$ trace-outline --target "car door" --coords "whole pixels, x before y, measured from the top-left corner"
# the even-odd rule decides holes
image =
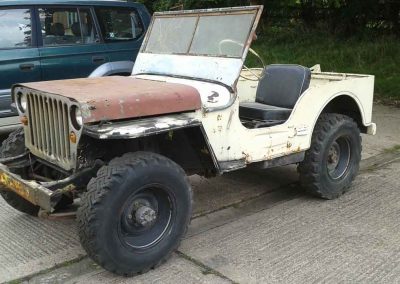
[[[145,26],[135,7],[96,7],[95,10],[97,18],[104,41],[107,47],[109,57],[111,62],[120,61],[125,61],[129,60],[134,62],[139,51],[145,31]]]
[[[10,109],[11,100],[11,86],[16,83],[39,81],[41,78],[39,54],[36,44],[33,21],[33,9],[26,7],[9,7],[5,8],[0,8],[0,117],[5,117],[17,114]]]
[[[77,78],[87,77],[99,66],[109,61],[108,60],[105,44],[101,43],[99,34],[93,20],[92,8],[86,7],[60,7],[47,6],[38,8],[38,16],[40,25],[41,35],[39,51],[41,58],[42,74],[43,80],[51,80]]]

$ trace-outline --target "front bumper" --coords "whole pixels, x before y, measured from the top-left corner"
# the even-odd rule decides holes
[[[0,185],[2,185],[4,190],[12,191],[33,204],[39,206],[44,212],[52,213],[64,194],[68,194],[80,189],[84,189],[92,177],[96,176],[97,171],[104,164],[101,160],[96,160],[92,167],[86,168],[76,173],[74,173],[64,179],[47,182],[38,182],[34,180],[26,180],[17,174],[10,171],[10,168],[22,168],[27,166],[27,158],[28,152],[19,156],[1,159],[0,160]],[[30,158],[34,159],[34,155]]]
[[[35,181],[29,181],[22,179],[19,175],[12,173],[6,165],[0,163],[0,184],[9,190],[17,194],[28,201],[35,205],[39,206],[43,209],[49,212],[53,212],[55,206],[61,197],[57,191],[52,191]]]

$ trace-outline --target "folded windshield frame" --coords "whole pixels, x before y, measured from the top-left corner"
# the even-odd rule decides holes
[[[245,7],[239,7],[215,9],[164,12],[160,13],[155,13],[152,22],[141,49],[141,53],[147,53],[177,55],[202,56],[213,57],[236,58],[240,58],[244,59],[246,55],[262,11],[262,6],[247,6]]]

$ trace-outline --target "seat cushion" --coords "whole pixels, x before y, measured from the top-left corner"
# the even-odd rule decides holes
[[[283,120],[284,121],[288,119],[290,115],[292,110],[287,108],[283,108],[265,104],[253,102],[245,102],[240,104],[239,111],[239,117],[252,120],[269,121],[279,121]]]

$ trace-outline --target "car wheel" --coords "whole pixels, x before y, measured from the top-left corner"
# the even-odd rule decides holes
[[[360,131],[356,123],[352,118],[339,114],[325,113],[320,116],[317,122],[313,135],[310,149],[306,152],[304,161],[300,163],[298,169],[300,176],[300,183],[308,192],[316,196],[326,199],[335,199],[347,191],[358,172],[362,149]]]
[[[167,158],[160,155],[148,152],[137,152],[127,154],[112,161],[98,171],[97,176],[90,181],[87,187],[87,192],[82,198],[81,205],[77,214],[79,236],[83,247],[91,258],[105,269],[117,274],[127,276],[145,272],[157,266],[166,260],[177,247],[185,234],[190,220],[192,209],[192,191],[184,171],[175,163]]]

